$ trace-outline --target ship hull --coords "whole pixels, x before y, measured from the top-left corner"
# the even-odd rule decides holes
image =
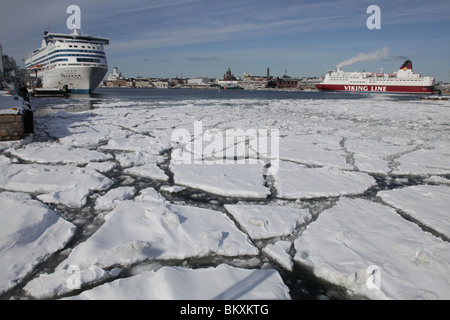
[[[384,85],[367,85],[333,84],[317,84],[316,88],[321,91],[328,91],[359,92],[382,93],[395,93],[418,94],[432,94],[433,86],[406,86]]]
[[[58,68],[58,67],[46,70],[39,70],[38,75],[42,80],[42,88],[57,88],[64,89],[72,93],[90,93],[96,89],[107,73],[108,69],[103,67],[81,66],[76,66],[69,68]]]

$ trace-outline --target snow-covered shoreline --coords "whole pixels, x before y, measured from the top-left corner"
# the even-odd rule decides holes
[[[348,295],[373,299],[450,299],[450,245],[449,241],[450,173],[450,105],[448,101],[397,100],[388,96],[368,96],[361,99],[212,99],[185,101],[132,101],[109,98],[86,102],[95,108],[85,112],[65,112],[63,99],[54,113],[35,117],[36,135],[21,142],[0,143],[0,263],[4,271],[0,277],[0,295],[5,298],[57,299],[64,297],[87,299],[291,299],[290,291],[277,270],[290,273],[295,262],[309,268],[316,276],[346,290]],[[276,129],[280,131],[279,170],[272,176],[264,176],[264,163],[256,161],[252,164],[220,163],[179,164],[172,161],[171,155],[180,150],[192,152],[185,143],[171,140],[171,135],[176,128],[194,132],[195,121],[202,121],[204,130],[253,129]],[[209,261],[205,267],[192,269],[187,260]],[[420,184],[412,186],[401,182],[420,176]],[[215,278],[223,279],[205,292],[205,286]],[[259,157],[251,148],[242,157]],[[40,268],[43,261],[54,261],[50,267]],[[381,186],[375,177],[381,177],[386,184]]]

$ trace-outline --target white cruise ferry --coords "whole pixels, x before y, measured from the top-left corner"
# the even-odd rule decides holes
[[[75,29],[72,34],[62,34],[45,32],[43,38],[41,48],[34,50],[25,62],[25,66],[41,83],[42,88],[47,89],[61,89],[66,90],[72,93],[91,93],[102,81],[108,70],[107,60],[104,47],[109,44],[109,39],[94,37],[82,34],[79,30]]]
[[[434,79],[431,77],[424,77],[419,74],[414,74],[411,60],[406,60],[398,71],[390,74],[366,72],[345,72],[337,68],[337,70],[328,72],[323,82],[316,85],[317,89],[323,91],[336,91],[359,92],[394,93],[410,93],[431,94],[434,86]]]

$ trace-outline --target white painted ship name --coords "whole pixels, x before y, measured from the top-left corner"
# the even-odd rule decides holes
[[[344,86],[344,90],[347,91],[366,91],[385,92],[387,91],[387,87],[385,86]]]

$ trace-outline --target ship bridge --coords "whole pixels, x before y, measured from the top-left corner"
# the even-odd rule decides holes
[[[73,30],[75,31],[71,34],[65,34],[53,33],[45,32],[44,35],[43,39],[48,43],[48,42],[57,41],[62,41],[66,42],[75,41],[77,42],[84,41],[95,44],[102,45],[109,45],[109,39],[105,38],[98,37],[94,37],[89,35],[85,35],[81,34],[81,32],[76,29]]]

